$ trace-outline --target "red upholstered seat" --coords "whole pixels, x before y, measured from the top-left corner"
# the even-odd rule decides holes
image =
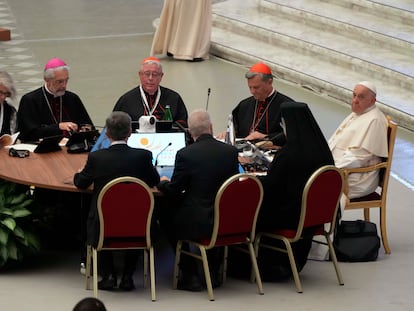
[[[99,241],[96,248],[88,245],[86,276],[86,288],[89,289],[89,281],[91,274],[90,264],[92,258],[93,266],[93,282],[94,296],[97,297],[98,290],[97,283],[98,278],[97,263],[97,253],[102,250],[111,250],[142,249],[144,252],[144,285],[146,288],[148,273],[148,254],[149,256],[151,285],[151,296],[153,301],[156,301],[155,290],[155,278],[154,251],[150,236],[151,221],[154,207],[154,199],[152,191],[143,181],[133,177],[120,177],[109,182],[101,191],[99,195],[97,204],[100,223]]]
[[[341,171],[334,166],[328,165],[321,168],[314,172],[308,180],[303,191],[301,211],[299,223],[297,229],[282,229],[269,232],[262,232],[258,233],[255,241],[255,251],[257,257],[260,246],[277,251],[285,253],[288,255],[296,286],[298,292],[302,293],[302,288],[291,244],[301,239],[303,232],[310,229],[314,230],[315,235],[324,235],[328,244],[331,256],[336,272],[339,284],[343,285],[342,275],[341,275],[335,253],[330,236],[334,229],[336,216],[338,209],[339,200],[342,194],[343,186],[343,177]],[[284,244],[284,248],[271,245],[266,243],[262,243],[262,237],[267,237],[271,239],[281,240]],[[325,230],[325,224],[329,224],[329,230]]]
[[[263,295],[263,290],[261,280],[253,247],[253,243],[255,235],[256,222],[263,195],[263,190],[260,182],[256,177],[245,174],[238,174],[225,181],[218,191],[214,204],[214,227],[211,237],[197,241],[179,241],[177,245],[173,288],[177,288],[178,272],[178,268],[181,255],[188,255],[196,258],[202,261],[208,290],[209,299],[214,300],[208,261],[206,254],[206,250],[216,247],[224,246],[224,250],[223,267],[224,265],[223,278],[223,282],[225,281],[227,264],[227,258],[228,246],[242,244],[247,245],[255,275],[259,293]],[[182,250],[182,243],[187,243],[196,247],[200,252],[200,254],[189,251]]]

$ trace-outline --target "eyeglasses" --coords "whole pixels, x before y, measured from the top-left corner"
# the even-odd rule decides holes
[[[151,77],[152,76],[154,78],[158,78],[163,74],[160,72],[154,72],[146,71],[144,72],[139,72],[142,74],[147,78]]]
[[[10,97],[11,95],[11,93],[10,92],[6,92],[0,91],[0,96]]]

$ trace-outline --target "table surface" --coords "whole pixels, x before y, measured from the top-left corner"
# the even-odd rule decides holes
[[[42,154],[31,152],[29,157],[23,158],[13,157],[9,156],[7,147],[0,150],[0,178],[21,184],[30,185],[37,187],[58,190],[74,192],[84,192],[78,188],[73,184],[73,177],[75,173],[85,165],[88,153],[74,154],[68,154],[65,146],[60,151]],[[92,188],[88,188],[85,192],[90,192]]]

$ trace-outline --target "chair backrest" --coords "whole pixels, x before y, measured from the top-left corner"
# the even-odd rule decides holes
[[[141,180],[134,177],[127,176],[114,179],[106,184],[99,194],[97,204],[100,223],[100,232],[97,250],[101,249],[105,239],[117,239],[126,238],[131,239],[144,238],[148,248],[151,244],[150,233],[152,215],[154,207],[154,198],[151,189]]]
[[[214,208],[214,224],[212,236],[210,242],[210,246],[215,245],[218,237],[222,241],[235,241],[234,239],[244,236],[249,237],[253,242],[254,238],[256,223],[260,206],[263,198],[263,187],[257,177],[246,174],[238,174],[231,177],[225,181],[218,191],[215,199]]]
[[[308,180],[304,188],[302,195],[302,204],[300,218],[297,232],[295,240],[301,237],[303,229],[306,228],[318,227],[324,224],[330,223],[331,224],[329,232],[334,230],[336,216],[338,209],[339,201],[343,191],[344,180],[341,170],[332,165],[327,165],[320,168],[313,173]]]
[[[387,115],[388,125],[387,133],[388,147],[388,157],[383,160],[388,164],[382,170],[381,168],[379,186],[382,188],[381,193],[382,200],[386,200],[387,191],[392,162],[395,143],[397,130],[398,125],[388,116]]]

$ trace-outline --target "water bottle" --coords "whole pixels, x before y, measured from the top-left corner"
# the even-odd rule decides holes
[[[235,133],[233,121],[233,115],[231,114],[229,114],[228,119],[226,131],[225,142],[228,144],[234,145],[235,143]]]
[[[173,121],[172,115],[170,107],[170,105],[166,105],[165,107],[165,111],[164,115],[163,120],[168,121]]]

